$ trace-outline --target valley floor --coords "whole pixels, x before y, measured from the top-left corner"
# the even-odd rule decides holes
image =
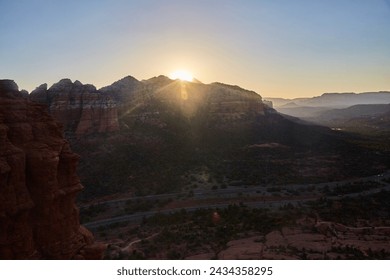
[[[109,244],[105,258],[124,259],[260,259],[390,259],[390,247],[388,238],[390,231],[389,202],[390,194],[390,172],[367,177],[330,183],[268,186],[229,186],[219,189],[200,189],[187,192],[139,197],[119,198],[81,205],[81,216],[85,226],[93,231],[98,240]]]

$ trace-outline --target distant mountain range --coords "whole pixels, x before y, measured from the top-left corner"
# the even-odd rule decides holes
[[[293,99],[275,98],[264,98],[267,100],[272,101],[274,108],[284,108],[307,107],[311,107],[340,108],[344,108],[349,107],[354,105],[365,104],[390,104],[390,91],[381,91],[379,92],[348,93],[325,93],[320,96],[309,98],[297,98]]]
[[[173,80],[161,75],[141,82],[130,75],[98,90],[92,85],[85,85],[80,82],[63,79],[49,88],[45,84],[40,86],[29,95],[30,100],[46,104],[49,112],[64,126],[65,133],[75,151],[81,155],[79,171],[82,181],[87,187],[84,196],[88,198],[126,191],[142,194],[170,192],[194,185],[191,178],[200,172],[206,172],[211,184],[219,185],[240,184],[248,185],[274,183],[324,181],[375,172],[379,166],[377,156],[366,150],[351,143],[350,136],[339,133],[328,128],[306,123],[294,118],[284,116],[263,102],[262,97],[255,92],[236,86],[219,83],[206,84]],[[362,161],[358,159],[363,155],[372,161]]]
[[[324,111],[316,116],[314,116],[307,118],[302,118],[306,120],[328,126],[336,129],[360,133],[363,134],[373,134],[385,136],[390,140],[390,104],[366,104],[362,105],[357,105],[342,109],[332,109]]]
[[[328,110],[318,115],[318,118],[324,120],[330,120],[350,118],[356,118],[364,116],[371,117],[379,116],[390,112],[390,104],[364,104],[360,105],[356,105],[342,109],[334,109]]]
[[[303,120],[318,124],[325,125],[334,128],[366,134],[369,133],[390,133],[390,125],[388,117],[390,110],[390,92],[384,91],[380,92],[367,92],[358,94],[352,93],[328,93],[318,97],[308,98],[289,99],[273,98],[267,98],[273,103],[273,107],[279,112],[283,114],[299,118]]]

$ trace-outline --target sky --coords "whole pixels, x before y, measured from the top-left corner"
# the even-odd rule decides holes
[[[67,78],[93,84],[99,88],[129,75],[141,80],[160,75],[167,75],[178,70],[186,70],[203,83],[220,82],[237,85],[255,91],[264,97],[282,97],[287,98],[317,96],[327,92],[358,92],[390,90],[390,0],[233,0],[66,0],[0,0],[0,79],[14,79],[21,89],[32,90],[43,83],[53,84],[63,78]]]

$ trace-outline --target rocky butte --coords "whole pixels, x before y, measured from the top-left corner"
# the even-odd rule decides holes
[[[117,106],[115,100],[108,94],[99,91],[92,85],[87,84],[85,85],[78,81],[73,82],[69,79],[63,79],[53,85],[48,89],[46,84],[41,85],[31,92],[30,96],[30,100],[47,105],[49,113],[57,120],[63,124],[66,135],[77,137],[94,133],[109,132],[117,131],[119,129],[117,113]]]
[[[0,259],[100,259],[106,246],[94,242],[93,234],[79,224],[79,212],[75,202],[76,196],[83,188],[76,173],[76,168],[79,156],[72,152],[67,141],[63,137],[62,126],[47,113],[43,105],[29,101],[25,93],[19,91],[16,83],[11,80],[0,80]]]

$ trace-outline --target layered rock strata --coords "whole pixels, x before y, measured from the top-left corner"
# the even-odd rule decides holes
[[[73,82],[68,79],[63,79],[48,89],[46,83],[40,86],[30,93],[30,99],[38,103],[47,104],[49,113],[57,120],[64,125],[64,129],[67,134],[75,135],[77,137],[94,133],[111,132],[119,130],[117,107],[116,103],[110,95],[102,92],[97,91],[93,85],[84,85],[78,81]]]
[[[76,195],[83,188],[76,173],[76,168],[79,156],[72,152],[67,141],[63,138],[61,125],[52,118],[45,110],[43,105],[28,101],[18,89],[17,85],[13,81],[7,80],[0,80],[0,259],[43,259],[100,258],[104,247],[100,244],[95,244],[91,233],[79,224],[79,212],[75,202]]]

